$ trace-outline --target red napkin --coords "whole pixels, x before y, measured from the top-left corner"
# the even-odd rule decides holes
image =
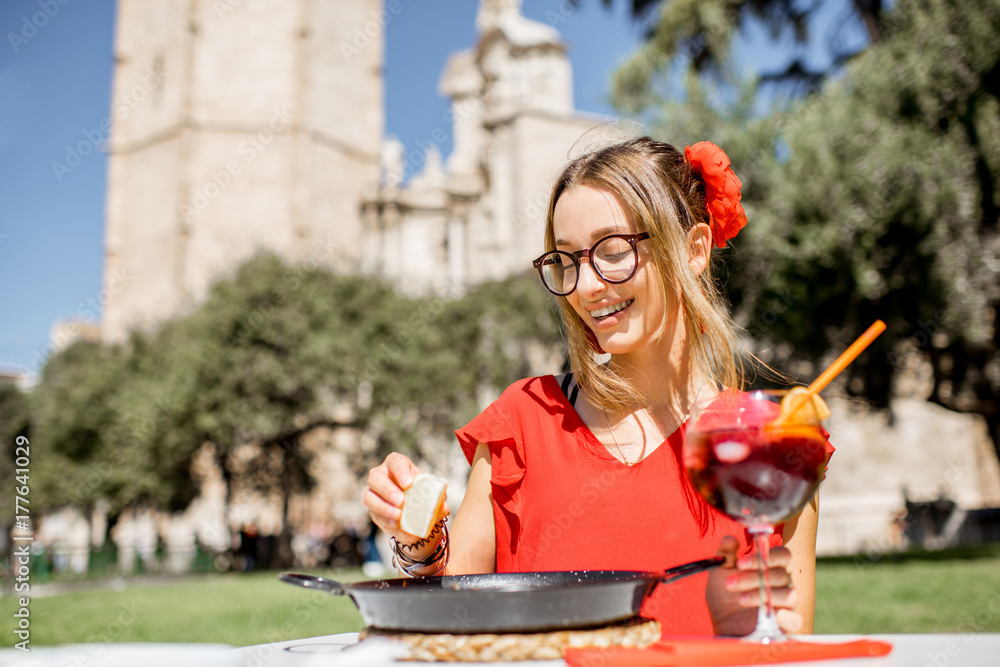
[[[645,649],[617,647],[599,648],[567,648],[563,659],[572,667],[725,667],[744,665],[859,657],[876,657],[888,655],[892,649],[891,644],[882,641],[860,640],[843,643],[823,643],[792,640],[764,645],[747,642],[739,639],[694,639],[679,638],[660,641]]]

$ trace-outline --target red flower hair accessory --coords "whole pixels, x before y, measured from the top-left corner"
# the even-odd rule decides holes
[[[730,160],[723,150],[710,142],[704,141],[685,147],[685,159],[693,169],[701,175],[706,187],[706,206],[714,243],[719,248],[724,247],[747,223],[746,215],[741,203],[741,181],[730,168]]]

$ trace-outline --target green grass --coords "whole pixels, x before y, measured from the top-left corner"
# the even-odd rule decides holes
[[[278,582],[274,571],[247,575],[207,575],[153,585],[134,585],[121,590],[87,590],[34,599],[31,604],[32,646],[88,642],[210,642],[239,646],[359,630],[363,621],[350,599],[299,589]],[[1000,547],[956,552],[906,555],[874,561],[863,558],[824,559],[817,564],[817,593],[816,632],[820,634],[859,633],[1000,632]],[[0,600],[0,617],[11,619],[17,601],[8,595]],[[345,582],[362,578],[358,571],[332,574]],[[11,645],[10,632],[2,645]]]
[[[276,572],[262,572],[248,575],[205,575],[171,583],[130,587],[123,590],[92,590],[35,598],[30,605],[32,646],[93,642],[196,642],[221,643],[240,646],[359,630],[364,626],[351,599],[293,587],[278,581]],[[0,598],[0,617],[11,620],[16,602],[12,596]],[[360,580],[360,572],[330,574],[342,581]],[[13,635],[8,631],[1,645],[11,646]]]
[[[855,633],[929,633],[1000,632],[1000,548],[994,546],[950,552],[913,553],[875,560],[863,557],[822,560],[817,563],[817,597],[815,630],[816,634]]]

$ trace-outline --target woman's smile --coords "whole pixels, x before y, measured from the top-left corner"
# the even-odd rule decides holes
[[[634,303],[634,299],[628,299],[594,310],[590,311],[592,318],[600,322],[608,319],[613,315],[623,311]],[[623,318],[614,318],[616,322]]]

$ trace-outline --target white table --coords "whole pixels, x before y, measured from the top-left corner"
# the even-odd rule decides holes
[[[12,649],[0,649],[0,665],[17,665],[25,667],[61,667],[81,665],[88,667],[209,667],[402,667],[393,657],[399,649],[387,642],[368,641],[358,645],[356,632],[236,648],[214,645],[155,644],[115,644],[100,646],[81,645],[34,649],[28,654]],[[890,642],[894,647],[891,655],[881,658],[864,658],[780,664],[793,667],[1000,667],[1000,634],[971,634],[961,635],[925,634],[921,635],[873,635],[869,637]],[[524,667],[561,667],[565,662],[556,660],[509,663],[447,663],[458,665],[502,665]],[[807,639],[814,641],[847,641],[860,638],[856,635],[819,635]],[[423,663],[402,663],[416,666]]]
[[[1000,634],[974,634],[956,635],[934,634],[913,634],[909,635],[872,635],[867,638],[887,641],[893,645],[892,654],[881,658],[860,658],[845,660],[828,660],[779,664],[791,667],[933,667],[1000,667]],[[323,665],[330,667],[392,666],[399,667],[400,663],[376,652],[366,652],[367,642],[354,648],[357,637],[356,632],[235,649],[241,658],[237,664],[241,667],[308,667]],[[509,665],[558,667],[566,664],[562,660],[507,663],[475,663],[481,665]],[[860,639],[857,635],[820,635],[802,639],[836,642]],[[424,663],[406,663],[413,666]],[[474,663],[450,663],[470,665]]]

